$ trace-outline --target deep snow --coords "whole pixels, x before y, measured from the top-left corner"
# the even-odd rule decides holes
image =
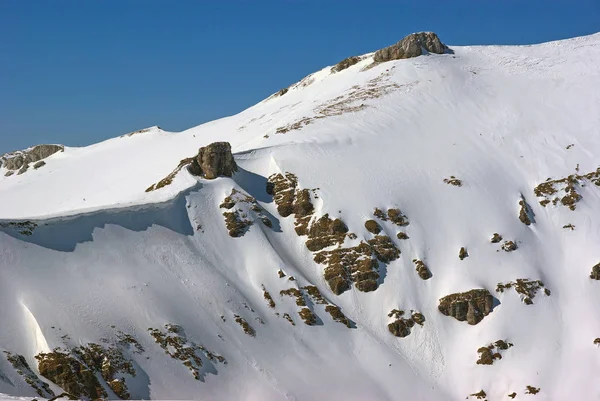
[[[133,356],[139,373],[131,392],[135,398],[176,399],[233,399],[459,400],[484,388],[490,401],[506,399],[509,392],[538,401],[567,399],[594,400],[600,398],[600,349],[591,342],[600,335],[600,283],[589,278],[591,267],[600,261],[600,189],[592,184],[580,189],[582,198],[574,212],[561,205],[541,207],[532,189],[548,178],[595,171],[600,162],[600,33],[590,36],[532,46],[450,46],[455,53],[388,62],[363,71],[372,61],[370,56],[346,70],[331,75],[329,66],[294,86],[283,96],[270,98],[238,114],[174,134],[157,128],[82,148],[69,148],[48,158],[45,167],[7,178],[0,167],[0,218],[5,222],[32,219],[40,226],[28,237],[9,227],[0,230],[0,348],[24,355],[33,367],[36,353],[65,343],[76,345],[114,336],[113,326],[138,338],[147,352]],[[363,225],[375,208],[399,207],[409,218],[408,241],[395,240],[398,228],[387,222],[382,226],[403,254],[384,269],[379,290],[365,294],[354,289],[336,297],[323,279],[323,269],[293,230],[293,217],[281,218],[265,188],[268,175],[288,171],[296,174],[302,188],[317,188],[316,214],[341,217],[358,238],[372,238]],[[227,358],[227,365],[206,365],[203,381],[196,381],[182,364],[167,358],[146,331],[168,323],[181,324],[190,338]],[[215,141],[230,141],[240,170],[232,179],[198,180],[183,169],[170,186],[148,193],[144,190],[170,173],[181,159],[194,155],[199,147]],[[274,230],[255,223],[242,238],[229,238],[219,205],[234,187],[247,192],[274,218]],[[488,288],[500,302],[476,327],[443,315],[436,309],[441,296],[474,288]],[[279,296],[279,290],[313,283],[357,325],[353,330],[333,321],[321,305],[313,305],[320,324],[307,327],[298,317],[293,299]],[[366,105],[362,110],[317,119],[300,129],[277,135],[277,129],[316,114],[315,109],[370,85],[382,96],[348,103],[343,107]],[[393,308],[422,311],[427,321],[405,338],[396,338],[387,331],[388,314]],[[496,284],[521,278],[541,279],[552,295],[537,294],[533,305],[525,305],[514,291],[495,294]],[[20,396],[36,395],[0,354],[0,392]],[[476,365],[477,349],[502,338],[515,344],[492,366]],[[518,218],[521,194],[533,208],[535,223],[527,227]],[[518,243],[518,250],[508,253],[489,241],[494,232]],[[412,258],[424,259],[434,276],[424,282],[415,273]],[[234,313],[243,316],[258,332],[255,338],[246,335],[234,321]],[[262,284],[273,296],[278,307],[272,311],[263,298]],[[442,182],[453,174],[464,182],[460,188]],[[278,277],[279,268],[298,279],[295,283]],[[528,384],[542,389],[536,396],[523,394]],[[461,262],[457,255],[463,245],[471,255]],[[274,315],[289,312],[296,325]],[[576,230],[562,228],[570,222]]]

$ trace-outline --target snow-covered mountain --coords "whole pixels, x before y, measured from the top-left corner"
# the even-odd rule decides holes
[[[232,400],[453,400],[468,399],[597,400],[600,396],[600,280],[600,33],[590,36],[530,46],[450,46],[437,55],[424,41],[422,56],[381,61],[381,52],[355,57],[312,74],[241,113],[176,133],[153,127],[82,148],[39,146],[0,157],[0,364],[0,394],[49,398],[67,391],[78,397]],[[199,148],[215,142],[229,142],[238,169],[232,177],[204,178],[189,172]],[[395,48],[382,55],[394,59]]]

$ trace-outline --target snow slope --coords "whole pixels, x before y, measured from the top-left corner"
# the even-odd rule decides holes
[[[547,179],[597,171],[600,160],[600,34],[531,46],[450,46],[454,53],[380,63],[368,69],[372,55],[346,70],[331,74],[329,66],[294,85],[282,96],[273,96],[238,114],[173,134],[154,127],[143,133],[115,138],[83,148],[68,148],[47,158],[45,167],[7,178],[0,167],[0,223],[33,220],[39,225],[29,237],[8,226],[0,229],[0,349],[24,355],[32,367],[37,353],[60,346],[75,346],[114,337],[117,329],[134,335],[145,348],[144,355],[132,354],[138,374],[130,387],[133,398],[282,400],[289,399],[459,400],[484,388],[488,400],[504,400],[511,393],[538,401],[567,399],[592,400],[600,398],[600,350],[591,342],[600,335],[600,283],[589,278],[591,267],[600,261],[600,188],[589,183],[578,190],[582,197],[574,211],[560,204],[541,207],[533,189]],[[332,293],[303,238],[295,235],[292,217],[282,218],[265,189],[267,176],[281,172],[296,173],[301,188],[316,188],[315,216],[341,217],[358,239],[373,237],[363,226],[375,208],[399,207],[410,220],[405,241],[395,239],[399,228],[387,222],[381,225],[403,254],[381,270],[382,281],[377,291],[365,293],[353,288],[339,296]],[[240,171],[231,179],[202,180],[182,170],[170,185],[148,193],[144,190],[170,173],[181,159],[195,155],[200,147],[216,141],[230,141]],[[166,357],[146,331],[169,323],[182,325],[188,337],[227,359],[227,364],[205,363],[200,382],[179,362]],[[219,205],[234,187],[251,195],[275,222],[273,229],[255,223],[242,238],[229,237]],[[488,288],[500,303],[475,327],[440,314],[437,307],[440,297],[474,288]],[[292,298],[279,296],[280,289],[315,284],[326,298],[340,307],[357,327],[350,329],[332,320],[320,304],[311,305],[319,319],[316,326],[307,326],[299,318]],[[525,305],[514,291],[495,293],[496,284],[521,278],[541,279],[552,295],[537,294],[533,305]],[[393,308],[421,311],[427,320],[404,339],[388,333],[388,314]],[[36,394],[0,354],[0,392],[22,397]],[[476,365],[477,349],[502,338],[514,344],[493,366]],[[536,221],[528,227],[518,219],[521,194],[531,207]],[[517,251],[505,252],[489,241],[494,232],[518,243]],[[414,271],[413,258],[424,259],[434,276],[423,282]],[[233,320],[237,313],[256,329],[256,337],[247,336]],[[263,286],[272,294],[277,306],[271,310],[263,298]],[[463,180],[460,188],[442,182],[451,175]],[[460,247],[467,247],[470,256],[462,261],[457,257]],[[541,389],[537,395],[524,395],[527,384]],[[295,327],[274,313],[292,315]],[[279,268],[297,281],[277,277]],[[300,121],[300,129],[279,132]]]

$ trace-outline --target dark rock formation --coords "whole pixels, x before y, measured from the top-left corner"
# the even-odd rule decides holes
[[[417,259],[413,259],[413,263],[415,264],[416,270],[418,274],[421,279],[426,280],[431,279],[432,275],[426,264],[421,260]]]
[[[592,267],[592,271],[590,275],[590,278],[596,280],[600,280],[600,263],[599,263]]]
[[[378,234],[381,232],[381,228],[378,223],[374,220],[367,220],[365,223],[365,228],[370,232],[374,234]]]
[[[446,296],[441,299],[438,308],[441,313],[447,316],[451,316],[460,321],[466,321],[473,326],[478,323],[492,311],[493,302],[493,298],[487,289],[474,289],[464,293],[457,293]]]
[[[448,47],[442,43],[436,34],[432,32],[420,32],[418,33],[414,33],[407,36],[397,43],[391,46],[379,50],[374,54],[374,62],[382,62],[394,60],[410,58],[419,56],[423,54],[423,49],[431,53],[442,54],[448,50]]]
[[[412,320],[404,319],[400,319],[388,324],[388,329],[394,336],[399,337],[404,337],[408,336],[411,332],[411,327],[414,326],[414,322]]]
[[[201,176],[207,179],[213,179],[222,176],[231,177],[237,170],[237,166],[233,157],[230,144],[227,142],[216,142],[199,149],[198,155],[194,157],[189,169],[192,174]]]

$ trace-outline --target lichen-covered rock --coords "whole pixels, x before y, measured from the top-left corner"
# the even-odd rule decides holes
[[[374,62],[382,62],[394,60],[410,58],[419,56],[423,54],[423,49],[431,53],[442,54],[446,52],[448,47],[442,43],[436,34],[432,32],[421,32],[408,35],[397,43],[391,46],[379,50],[374,54]]]
[[[460,321],[466,321],[473,326],[478,323],[492,311],[493,303],[493,298],[487,289],[474,289],[467,292],[451,294],[440,299],[438,308],[441,313],[447,316],[451,316]]]
[[[222,176],[232,177],[237,170],[238,169],[231,151],[231,145],[227,142],[216,142],[200,148],[198,155],[193,160],[189,169],[191,173],[209,179],[213,179]]]

